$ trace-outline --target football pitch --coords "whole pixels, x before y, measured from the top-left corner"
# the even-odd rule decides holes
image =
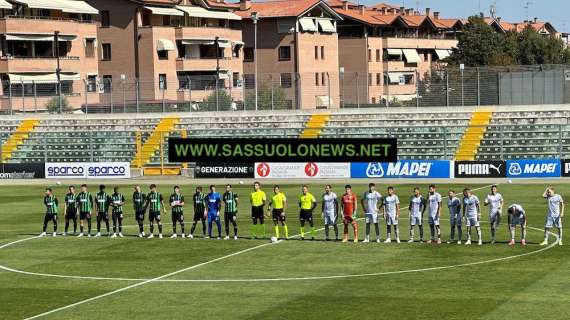
[[[126,197],[124,238],[36,237],[40,232],[45,210],[42,201],[45,186],[12,186],[5,183],[0,188],[0,319],[190,319],[535,319],[570,319],[570,263],[568,246],[557,246],[555,236],[549,236],[550,245],[541,247],[547,203],[541,196],[547,184],[501,184],[498,189],[505,199],[504,217],[497,234],[498,243],[491,246],[487,207],[482,207],[483,246],[450,244],[434,245],[407,242],[409,226],[407,203],[415,184],[395,184],[401,203],[400,232],[402,244],[325,242],[319,203],[315,211],[316,241],[298,241],[299,230],[297,198],[300,193],[300,185],[280,185],[288,198],[287,219],[291,240],[276,242],[250,239],[250,209],[248,197],[252,186],[233,186],[240,199],[238,219],[240,240],[201,239],[201,224],[196,228],[196,239],[169,238],[172,232],[170,213],[163,216],[164,239],[140,239],[132,210],[132,185],[121,185],[121,191]],[[526,210],[529,226],[527,247],[520,246],[520,229],[517,227],[517,246],[507,247],[506,205],[520,203]],[[190,229],[193,215],[191,200],[196,185],[181,184],[185,199],[186,234]],[[442,216],[442,240],[449,239],[449,215],[444,197]],[[490,188],[487,184],[470,184],[482,203]],[[438,185],[438,191],[445,197],[450,187],[459,193],[466,185]],[[568,201],[570,194],[570,184],[555,184],[557,191]],[[309,190],[319,199],[325,184],[312,184]],[[54,186],[54,192],[62,204],[66,186]],[[359,201],[367,186],[363,184],[352,184]],[[173,185],[159,184],[159,190],[167,199]],[[267,238],[273,234],[273,225],[269,217],[266,222]],[[424,238],[429,238],[429,228],[424,215]],[[63,215],[60,210],[58,234],[63,231]],[[377,182],[377,188],[384,196],[387,185]],[[339,197],[343,194],[343,185],[333,185]],[[362,218],[359,222],[360,239],[365,233]],[[386,228],[381,220],[381,236],[385,240]],[[418,185],[427,196],[427,182]],[[272,193],[269,185],[262,187],[269,197]],[[96,186],[92,185],[89,192],[96,194]],[[112,192],[112,183],[107,183],[107,191]],[[216,191],[224,193],[221,183]],[[358,218],[364,217],[360,208]]]

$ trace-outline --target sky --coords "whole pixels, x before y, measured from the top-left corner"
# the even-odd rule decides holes
[[[496,15],[506,21],[513,22],[519,22],[527,19],[527,11],[529,20],[537,17],[543,21],[551,22],[559,32],[570,32],[570,0],[390,0],[350,0],[354,2],[360,1],[360,4],[370,5],[376,3],[385,2],[396,5],[416,8],[418,3],[422,12],[427,6],[434,11],[440,11],[442,17],[463,18],[480,12],[479,9],[489,17],[490,7],[492,4],[496,3]]]

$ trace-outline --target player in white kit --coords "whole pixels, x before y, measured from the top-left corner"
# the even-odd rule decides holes
[[[515,238],[516,226],[519,225],[521,226],[521,245],[526,246],[526,231],[527,221],[525,212],[522,206],[518,204],[513,204],[508,207],[507,211],[508,215],[509,231],[510,231],[511,239],[508,245],[511,246],[515,245]]]
[[[387,230],[387,238],[383,243],[391,243],[391,226],[394,226],[394,230],[397,243],[400,243],[398,223],[400,211],[400,202],[398,197],[395,193],[395,189],[391,186],[387,188],[388,195],[383,199],[383,205],[384,215],[386,220]]]
[[[489,207],[489,219],[491,230],[491,244],[495,244],[496,234],[496,230],[499,225],[502,212],[503,202],[503,198],[501,194],[497,192],[497,185],[492,185],[490,193],[486,197],[484,201],[484,205]]]
[[[471,231],[474,226],[477,230],[478,238],[478,245],[482,245],[482,240],[480,224],[481,215],[480,204],[478,197],[473,194],[469,188],[463,189],[463,213],[464,217],[465,217],[468,235],[468,239],[465,244],[470,246],[471,242]]]
[[[419,188],[415,187],[413,191],[413,195],[410,199],[409,208],[410,226],[408,243],[414,243],[414,226],[418,225],[420,238],[420,243],[423,243],[423,216],[425,212],[427,200],[422,196]]]
[[[547,201],[548,206],[547,210],[548,210],[545,227],[544,237],[544,241],[540,243],[541,246],[548,245],[548,234],[553,227],[557,228],[559,232],[559,240],[558,244],[562,245],[563,228],[562,223],[562,219],[564,216],[564,204],[563,199],[560,195],[555,193],[554,187],[550,186],[543,192],[543,196]]]
[[[457,244],[461,244],[462,238],[462,221],[463,219],[461,211],[461,202],[459,198],[458,198],[453,190],[448,191],[448,207],[450,215],[450,227],[451,225],[450,239],[446,242],[449,244],[455,242],[455,230],[457,227],[458,239]]]
[[[324,220],[325,224],[325,240],[328,241],[329,239],[329,229],[332,225],[334,230],[335,236],[335,240],[338,241],[339,239],[338,237],[339,235],[337,222],[339,205],[337,196],[332,190],[332,185],[326,185],[324,194],[322,196],[322,216]]]
[[[441,232],[440,225],[441,209],[442,199],[441,194],[437,193],[435,185],[429,185],[429,192],[428,199],[429,209],[428,214],[429,212],[428,222],[430,227],[431,239],[426,243],[431,243],[437,240],[437,244],[441,244]],[[437,234],[437,239],[435,238]]]
[[[365,212],[365,216],[366,230],[364,242],[366,243],[370,242],[370,225],[374,223],[376,235],[376,241],[380,243],[380,229],[378,217],[379,210],[379,206],[382,202],[382,197],[380,193],[376,191],[374,183],[370,183],[368,191],[365,192],[361,201],[363,207]]]

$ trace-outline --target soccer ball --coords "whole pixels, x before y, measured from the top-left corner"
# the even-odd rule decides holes
[[[242,181],[241,179],[239,182],[240,185],[243,185],[244,183],[243,179]]]
[[[275,243],[279,240],[275,237],[271,237],[271,239],[270,239],[272,243]]]
[[[57,181],[56,183],[58,186],[61,185],[61,181]]]
[[[508,181],[509,184],[512,184],[513,181],[510,179]]]

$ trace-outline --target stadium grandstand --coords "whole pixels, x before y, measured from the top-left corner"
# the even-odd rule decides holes
[[[480,109],[472,108],[416,108],[340,110],[330,112],[308,111],[199,113],[128,115],[39,115],[32,118],[12,117],[8,116],[0,120],[0,141],[2,145],[2,162],[7,163],[81,162],[96,162],[115,161],[130,162],[133,168],[158,167],[165,164],[168,152],[167,137],[227,138],[232,137],[255,138],[263,137],[282,138],[394,137],[398,139],[399,159],[490,160],[524,158],[565,157],[570,151],[570,127],[568,123],[570,106],[527,107],[504,107]]]

